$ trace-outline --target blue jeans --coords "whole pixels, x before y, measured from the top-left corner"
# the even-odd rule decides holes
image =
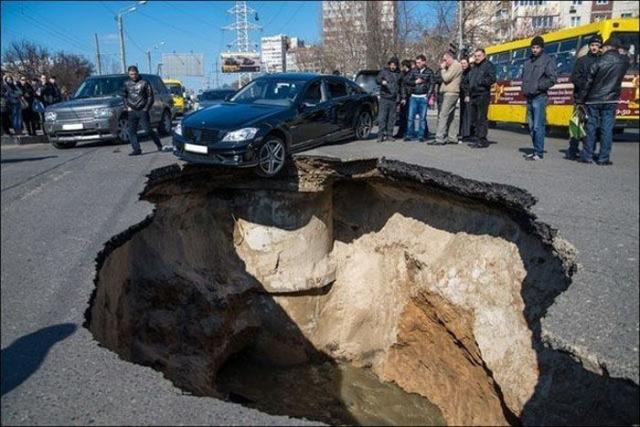
[[[21,103],[11,104],[10,108],[11,108],[12,127],[13,127],[15,133],[21,133],[23,128],[22,121],[22,112]]]
[[[582,153],[582,159],[586,161],[592,161],[594,148],[598,137],[598,130],[600,130],[600,137],[601,145],[600,152],[597,159],[600,162],[608,162],[612,145],[613,131],[615,121],[616,103],[610,104],[593,104],[587,106],[588,115],[586,133],[587,133]]]
[[[542,158],[544,155],[544,144],[546,120],[546,109],[547,97],[545,93],[532,98],[527,98],[527,112],[529,129],[533,144],[534,154]]]
[[[426,115],[428,104],[426,97],[417,97],[411,96],[410,99],[407,121],[407,125],[406,138],[415,138],[418,134],[420,138],[424,138],[426,125]],[[417,133],[415,129],[415,117],[417,113],[419,116],[419,128]]]

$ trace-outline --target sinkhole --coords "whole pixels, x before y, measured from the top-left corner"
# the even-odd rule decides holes
[[[535,199],[517,188],[468,180],[441,171],[384,160],[342,162],[316,158],[298,158],[278,179],[262,180],[245,171],[196,166],[173,166],[153,171],[142,197],[156,205],[152,216],[111,239],[97,258],[96,288],[86,315],[86,324],[98,342],[126,360],[158,369],[179,388],[194,394],[225,399],[272,414],[293,416],[333,424],[366,425],[462,425],[637,423],[637,386],[590,372],[571,356],[548,348],[541,340],[540,320],[555,297],[567,288],[575,266],[572,247],[529,213]]]

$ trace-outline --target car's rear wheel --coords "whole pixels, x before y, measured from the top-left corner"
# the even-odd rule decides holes
[[[261,176],[268,177],[272,177],[278,174],[283,169],[287,156],[287,150],[284,141],[276,137],[268,137],[267,141],[260,147],[258,154],[259,163],[255,171]]]
[[[161,121],[160,122],[158,126],[158,130],[160,134],[160,135],[165,136],[169,135],[171,133],[172,125],[172,119],[171,114],[169,111],[165,110],[162,115]]]
[[[367,111],[361,111],[356,122],[355,132],[356,138],[360,140],[367,139],[372,129],[373,124],[373,120],[371,114]]]
[[[52,144],[55,148],[60,149],[65,149],[72,148],[76,146],[77,142],[52,142]]]
[[[128,123],[126,116],[122,116],[118,119],[117,128],[117,136],[116,141],[117,143],[126,144],[129,142]]]

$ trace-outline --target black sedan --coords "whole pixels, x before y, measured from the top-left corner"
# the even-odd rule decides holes
[[[262,76],[252,81],[242,88],[229,100],[196,112],[183,119],[175,129],[173,138],[174,152],[178,157],[189,162],[217,164],[241,167],[255,167],[258,173],[264,176],[273,176],[281,171],[289,154],[326,143],[352,137],[363,139],[368,138],[377,110],[377,99],[353,82],[342,77],[310,74],[281,73]]]

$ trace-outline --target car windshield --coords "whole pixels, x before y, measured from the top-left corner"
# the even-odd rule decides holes
[[[204,92],[200,95],[199,99],[202,101],[207,101],[222,100],[229,94],[233,92],[219,91],[211,91],[209,92]]]
[[[371,93],[378,91],[378,84],[376,83],[376,79],[377,75],[371,74],[365,74],[363,73],[356,76],[355,83],[367,91]]]
[[[85,80],[75,93],[74,98],[86,98],[110,96],[120,95],[123,91],[124,82],[129,78],[126,76],[118,76],[116,77],[112,77],[92,78]]]
[[[178,84],[166,84],[165,82],[165,84],[169,90],[172,95],[177,95],[182,96],[183,93],[182,86]]]
[[[246,104],[261,104],[276,105],[288,107],[292,104],[298,94],[305,85],[304,81],[281,80],[270,78],[265,79],[257,79],[251,82],[230,99],[230,102]]]

